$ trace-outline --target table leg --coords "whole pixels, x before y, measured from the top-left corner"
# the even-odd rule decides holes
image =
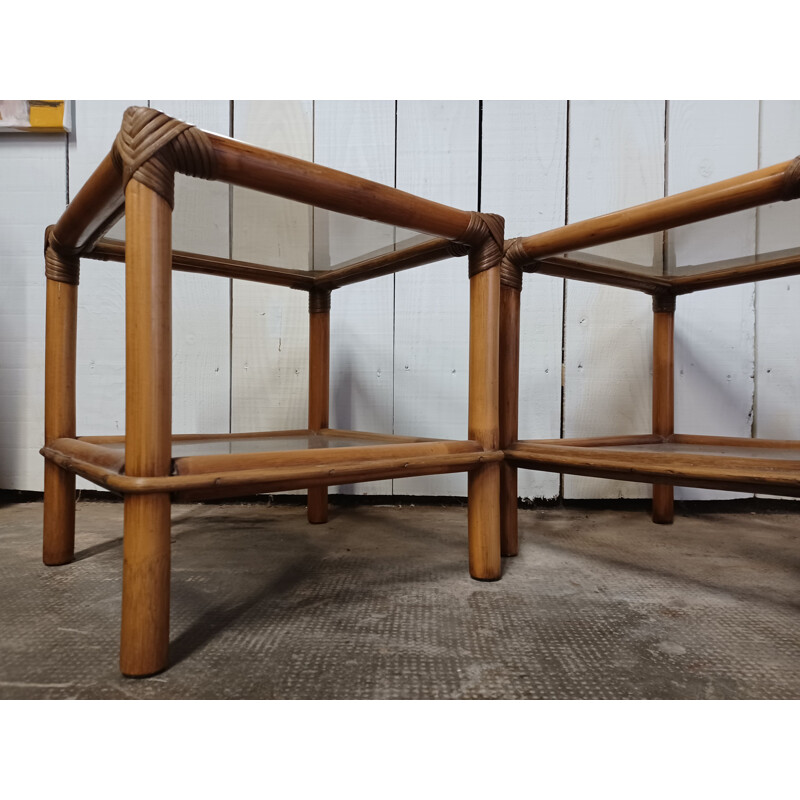
[[[500,291],[499,262],[498,265],[475,273],[470,277],[470,347],[469,396],[469,438],[477,441],[487,450],[497,450],[499,445],[498,374]],[[500,462],[489,462],[478,466],[470,471],[468,481],[468,522],[470,575],[474,578],[484,580],[497,580],[501,575],[500,518]],[[476,247],[472,249],[470,259],[474,257]]]
[[[76,366],[77,284],[47,279],[45,375],[45,443],[64,437],[73,438],[76,434],[76,409],[75,380]],[[43,542],[43,562],[48,565],[60,565],[72,561],[74,556],[75,514],[75,475],[61,468],[49,460],[45,460],[44,473]]]
[[[654,318],[653,327],[653,433],[662,436],[671,436],[674,432],[674,321],[675,297],[671,295],[653,297]],[[674,518],[674,487],[670,484],[653,484],[652,517],[654,522],[662,524],[671,524]]]
[[[500,299],[499,391],[500,395],[499,412],[500,448],[508,448],[518,437],[520,313],[520,288],[501,282]],[[501,466],[501,555],[514,557],[518,552],[518,493],[517,468],[504,461]]]
[[[126,248],[126,476],[151,477],[170,475],[171,466],[172,343],[171,338],[171,208],[167,201],[145,185],[132,178],[126,188],[127,241]],[[124,514],[124,554],[120,666],[123,673],[130,676],[150,675],[166,668],[169,635],[170,531],[170,495],[165,493],[126,496]]]
[[[309,384],[308,426],[313,432],[329,427],[329,377],[330,341],[330,290],[312,290],[309,294]],[[307,513],[309,522],[316,524],[328,522],[328,490],[325,485],[308,488]]]

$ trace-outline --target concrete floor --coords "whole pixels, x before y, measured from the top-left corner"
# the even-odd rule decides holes
[[[673,526],[653,526],[645,512],[550,508],[520,512],[521,556],[504,561],[504,579],[494,583],[473,582],[467,575],[466,510],[460,507],[333,507],[328,526],[308,526],[303,508],[265,505],[186,505],[173,507],[171,667],[157,677],[125,680],[117,671],[122,555],[122,505],[85,501],[78,505],[77,561],[52,569],[40,563],[41,503],[17,503],[0,508],[0,698],[800,698],[800,538],[796,513],[682,513]]]

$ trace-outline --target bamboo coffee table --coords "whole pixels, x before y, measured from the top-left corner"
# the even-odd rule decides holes
[[[46,236],[47,315],[46,320],[44,563],[62,565],[74,559],[75,474],[124,496],[124,552],[120,665],[124,675],[144,676],[163,670],[168,664],[170,561],[170,506],[173,500],[193,500],[308,488],[308,519],[318,523],[327,520],[327,486],[369,480],[468,471],[469,570],[473,578],[492,581],[500,577],[500,468],[503,455],[498,446],[498,340],[503,221],[499,216],[459,210],[360,178],[203,131],[153,109],[133,107],[125,111],[120,132],[107,155]],[[329,429],[328,421],[330,293],[343,285],[469,253],[470,306],[468,430],[463,441],[428,439]],[[173,435],[171,429],[171,273],[173,269],[279,285],[309,293],[309,429],[217,435]],[[174,172],[236,185],[426,234],[424,242],[324,273],[285,269],[171,250]],[[77,437],[75,383],[78,273],[81,256],[126,263],[126,436]],[[100,238],[123,214],[126,218],[126,242]]]
[[[733,260],[656,271],[581,251],[585,248],[660,231],[666,236],[675,227],[766,204],[800,198],[800,158],[680,194],[506,243],[501,304],[501,442],[506,458],[502,468],[502,553],[509,556],[517,552],[517,468],[653,483],[652,519],[658,523],[673,522],[673,485],[800,496],[800,442],[716,436],[683,435],[674,431],[674,370],[673,337],[676,297],[688,293],[800,273],[800,248]],[[518,439],[520,296],[523,272],[534,272],[640,291],[653,296],[653,329],[652,430],[651,434],[551,440],[522,440]]]

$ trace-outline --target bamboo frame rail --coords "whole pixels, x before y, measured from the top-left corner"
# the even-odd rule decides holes
[[[633,237],[687,224],[781,200],[800,198],[800,156],[798,158],[705,186],[597,217],[566,225],[560,228],[512,241],[512,250],[506,255],[518,266],[524,269],[537,259]]]
[[[377,479],[468,472],[468,546],[470,575],[483,581],[500,578],[500,480],[498,354],[503,228],[502,217],[457,209],[351,175],[206,132],[149,108],[128,108],[113,147],[45,236],[47,303],[45,470],[44,561],[60,565],[74,558],[74,476],[78,474],[124,496],[124,553],[120,668],[125,675],[146,676],[166,668],[168,661],[171,502],[304,488],[309,489],[308,521],[327,521],[327,486]],[[330,297],[334,288],[468,253],[469,257],[470,305],[469,423],[464,440],[425,439],[329,430]],[[172,269],[278,285],[309,292],[309,409],[307,430],[244,434],[172,436],[171,427],[171,275]],[[172,250],[171,226],[175,172],[261,191],[321,208],[424,233],[437,238],[322,272],[290,269]],[[80,256],[126,263],[126,435],[77,438],[75,427],[75,338]],[[124,212],[127,216],[126,242],[102,237]],[[308,437],[306,450],[291,450],[291,437]],[[215,445],[227,443],[240,451],[214,455]],[[259,438],[270,438],[270,447],[259,451]],[[206,453],[185,455],[198,447]]]
[[[200,131],[214,166],[203,176],[325,209],[458,241],[462,239],[470,224],[471,214],[397,189],[333,169],[274,152],[206,131]],[[90,249],[124,212],[123,171],[118,143],[113,148],[78,192],[54,227],[53,234],[60,253],[79,254]],[[121,133],[133,124],[138,114],[151,111],[160,118],[172,119],[152,109],[131,108],[126,111]],[[171,164],[175,171],[198,175],[195,162],[190,160]],[[152,149],[151,158],[158,156],[157,141],[145,143],[144,150]]]
[[[430,241],[361,260],[346,266],[325,271],[311,271],[278,267],[182,251],[172,251],[172,268],[179,271],[252,281],[308,291],[319,290],[331,290],[355,283],[452,258],[467,255],[469,246],[446,239],[436,238]],[[100,239],[88,250],[81,255],[86,258],[125,263],[125,245],[123,241],[104,237]]]
[[[752,440],[727,438],[727,446],[751,449],[754,454],[751,458],[717,454],[718,445],[690,442],[698,451],[692,453],[670,452],[666,447],[659,452],[659,447],[681,442],[689,437],[675,437],[657,444],[632,441],[622,447],[651,444],[653,451],[624,450],[602,445],[570,445],[559,440],[515,442],[504,451],[507,460],[519,467],[540,469],[587,476],[649,483],[658,482],[663,484],[735,491],[767,493],[800,497],[800,442],[781,442],[781,449],[796,448],[798,459],[792,460],[760,457],[758,451],[779,448],[761,447]]]

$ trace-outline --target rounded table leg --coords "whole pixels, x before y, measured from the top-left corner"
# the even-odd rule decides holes
[[[124,546],[120,670],[127,676],[141,677],[154,674],[166,668],[168,660],[170,577],[170,494],[128,495],[124,502]]]

